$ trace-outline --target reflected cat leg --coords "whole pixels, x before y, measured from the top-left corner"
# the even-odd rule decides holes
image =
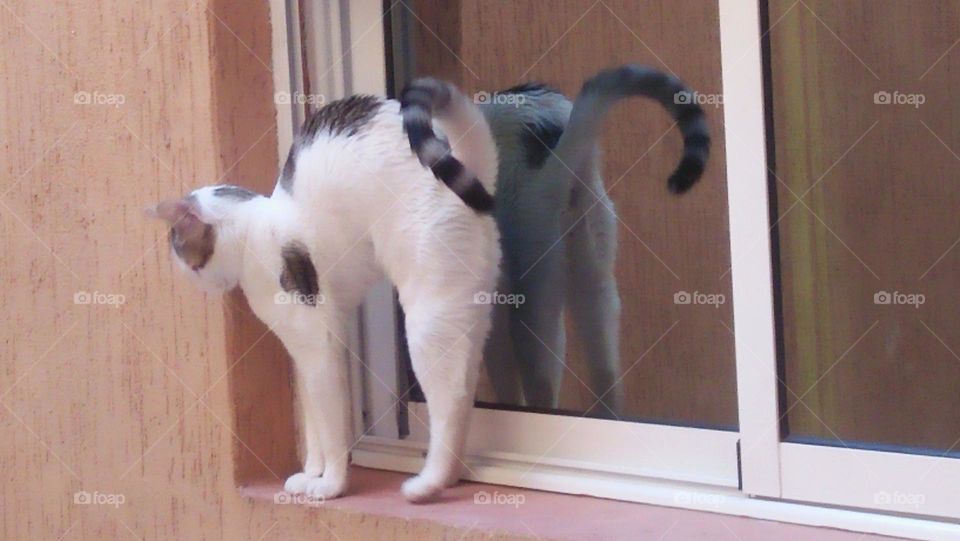
[[[620,333],[621,303],[615,273],[617,246],[617,221],[613,205],[604,190],[598,174],[594,173],[592,193],[583,188],[574,199],[575,203],[568,214],[568,220],[574,221],[582,217],[567,235],[568,261],[568,307],[573,325],[583,346],[590,376],[588,385],[596,397],[602,398],[602,405],[598,405],[593,413],[608,416],[622,415],[623,389],[618,380],[621,374],[619,341]]]
[[[520,370],[526,405],[543,408],[557,408],[559,401],[559,391],[564,371],[566,340],[562,316],[565,294],[565,245],[561,240],[547,243],[505,243],[511,251],[511,266],[518,270],[514,280],[518,303],[510,308],[510,334]]]
[[[492,329],[485,345],[483,356],[486,376],[494,392],[495,402],[499,404],[516,405],[522,405],[523,396],[521,387],[519,367],[515,354],[513,342],[510,336],[510,320],[513,306],[503,305],[493,305]],[[503,280],[497,290],[502,293],[511,291],[510,287],[504,287],[507,283]]]

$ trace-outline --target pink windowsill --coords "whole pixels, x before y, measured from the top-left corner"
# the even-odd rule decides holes
[[[730,539],[736,541],[780,539],[799,539],[814,541],[850,541],[889,540],[893,538],[679,509],[468,482],[463,482],[445,491],[441,499],[429,504],[414,505],[405,501],[400,492],[400,483],[410,475],[353,466],[350,492],[346,496],[320,504],[324,507],[348,512],[435,522],[448,526],[478,531],[499,532],[539,539],[573,540],[646,539],[666,541],[677,540],[707,540]],[[282,485],[276,483],[243,487],[242,493],[251,498],[273,502],[275,494],[282,491]],[[479,504],[474,500],[481,491],[499,499],[499,503]],[[519,506],[510,503],[523,500]]]

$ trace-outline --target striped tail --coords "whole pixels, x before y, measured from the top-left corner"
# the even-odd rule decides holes
[[[651,98],[659,102],[675,119],[684,138],[684,152],[679,164],[668,180],[668,187],[671,192],[679,194],[687,191],[700,179],[708,160],[711,140],[708,127],[703,109],[696,103],[695,94],[676,78],[651,68],[633,65],[627,65],[602,71],[587,81],[575,101],[568,127],[558,143],[558,154],[563,146],[569,147],[585,140],[596,140],[603,116],[607,109],[622,98],[636,95]]]
[[[421,164],[430,168],[434,175],[463,200],[465,204],[479,213],[490,213],[494,206],[494,198],[477,176],[477,172],[492,174],[490,186],[495,178],[496,164],[496,148],[485,120],[476,105],[471,102],[452,84],[432,78],[419,78],[407,85],[401,93],[400,106],[404,129],[408,137],[411,149],[417,156]],[[452,150],[448,142],[437,137],[431,124],[434,117],[456,148]],[[477,165],[473,168],[466,167],[464,163]],[[454,150],[464,162],[453,155]]]

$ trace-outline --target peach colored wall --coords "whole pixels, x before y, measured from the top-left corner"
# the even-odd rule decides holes
[[[268,189],[275,176],[276,150],[270,68],[270,33],[266,1],[194,3],[187,0],[50,2],[5,0],[0,8],[0,212],[2,320],[0,324],[0,444],[2,539],[369,539],[373,538],[426,539],[447,531],[435,525],[244,500],[236,490],[235,472],[245,479],[288,475],[293,463],[289,426],[269,423],[273,412],[283,417],[290,397],[286,361],[276,342],[244,314],[241,298],[205,298],[174,274],[166,247],[165,230],[141,217],[144,204],[219,179]],[[123,496],[121,505],[83,505],[73,502],[77,491]],[[76,294],[99,292],[98,302],[124,301],[120,304],[76,304]],[[260,398],[278,395],[276,409],[257,407]],[[258,432],[264,436],[247,449],[246,437]],[[265,378],[255,387],[249,374]]]

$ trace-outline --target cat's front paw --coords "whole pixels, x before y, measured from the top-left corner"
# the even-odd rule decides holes
[[[346,476],[336,476],[327,475],[320,477],[311,479],[307,481],[304,493],[311,498],[321,500],[332,499],[343,495],[347,487],[347,480]]]
[[[289,493],[294,494],[301,494],[305,493],[310,482],[313,480],[319,479],[319,474],[316,475],[305,472],[301,472],[292,475],[287,479],[284,485],[284,490]]]

